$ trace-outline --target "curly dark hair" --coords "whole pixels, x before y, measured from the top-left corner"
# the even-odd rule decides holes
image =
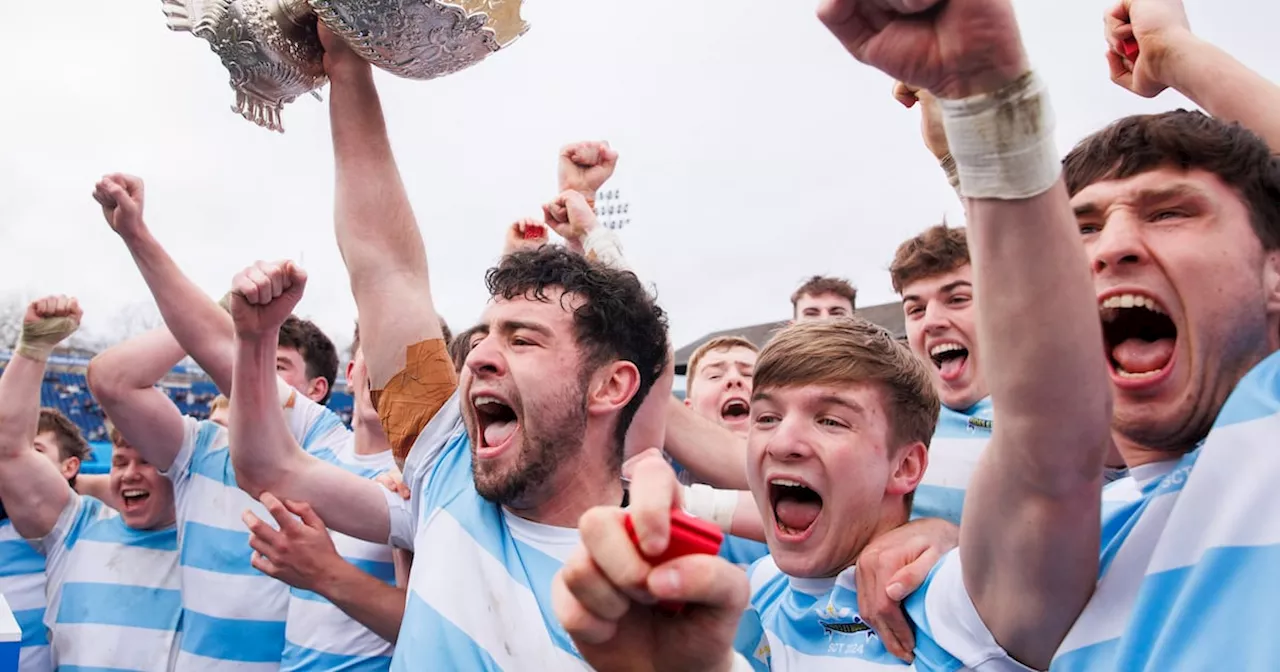
[[[544,246],[536,250],[513,253],[486,273],[486,283],[492,297],[507,300],[519,297],[544,302],[552,301],[547,291],[555,289],[562,290],[561,306],[570,294],[583,301],[573,312],[576,342],[584,349],[584,370],[593,371],[612,361],[629,361],[637,367],[640,376],[639,389],[620,414],[614,435],[617,460],[620,465],[625,436],[638,409],[665,367],[668,350],[667,316],[635,275],[585,258],[556,246]]]
[[[1266,250],[1280,249],[1280,160],[1262,138],[1237,123],[1227,123],[1197,111],[1177,110],[1160,114],[1128,116],[1081,141],[1064,160],[1064,172],[1069,194],[1074,195],[1095,182],[1126,178],[1164,166],[1185,169],[1199,168],[1216,175],[1236,192],[1250,211],[1252,227]]]
[[[339,362],[335,345],[313,322],[291,315],[285,321],[279,331],[278,347],[297,350],[304,360],[308,380],[323,377],[328,382],[326,396],[318,402],[322,405],[328,402],[336,379]]]

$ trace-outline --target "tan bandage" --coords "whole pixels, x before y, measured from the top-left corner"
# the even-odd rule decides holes
[[[397,463],[402,464],[420,433],[454,393],[457,386],[457,374],[443,339],[430,339],[407,347],[405,368],[393,376],[382,389],[372,391],[371,396]]]
[[[39,362],[46,362],[56,346],[78,329],[78,323],[70,317],[57,317],[55,318],[42,318],[33,323],[23,324],[20,336],[15,349],[17,355]]]

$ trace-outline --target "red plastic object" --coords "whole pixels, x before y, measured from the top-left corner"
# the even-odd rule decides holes
[[[1127,59],[1131,62],[1136,62],[1139,55],[1139,46],[1137,40],[1133,38],[1128,38],[1122,42],[1122,48]]]
[[[526,226],[524,230],[523,238],[527,240],[538,239],[544,237],[545,232],[542,227],[534,226]]]
[[[677,508],[671,511],[671,527],[669,543],[666,550],[657,556],[645,556],[648,561],[655,566],[663,564],[677,558],[692,554],[705,554],[712,555],[717,554],[723,540],[723,534],[717,526],[689,515]],[[629,513],[625,519],[625,527],[631,541],[639,549],[639,542]],[[677,615],[684,606],[678,603],[659,603],[658,608]]]

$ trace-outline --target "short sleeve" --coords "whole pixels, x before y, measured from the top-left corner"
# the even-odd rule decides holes
[[[418,434],[404,463],[403,478],[411,493],[411,513],[414,517],[414,524],[421,511],[422,502],[421,498],[432,473],[445,450],[464,429],[460,404],[460,393],[456,389],[453,394]]]
[[[41,538],[29,540],[32,546],[46,558],[46,591],[49,597],[50,610],[55,612],[62,585],[68,573],[71,552],[82,534],[95,522],[111,513],[110,509],[97,499],[80,495],[71,490],[67,503],[50,533]]]
[[[284,411],[289,431],[307,453],[329,462],[335,462],[334,455],[339,454],[353,439],[352,432],[345,425],[339,416],[328,408],[315,402],[301,394],[293,393],[283,404]]]
[[[997,643],[978,613],[964,585],[958,548],[944,556],[934,568],[923,586],[906,601],[908,613],[917,628],[916,670],[953,672],[962,667],[979,672],[1033,672],[1029,668],[1016,661]]]
[[[159,472],[177,486],[181,481],[185,481],[189,475],[198,449],[202,449],[207,452],[209,447],[201,443],[211,443],[218,432],[222,428],[214,423],[208,422],[209,427],[202,427],[202,422],[190,416],[183,416],[184,430],[183,442],[173,462],[167,470]]]
[[[384,489],[389,517],[389,524],[390,534],[388,543],[394,547],[412,551],[416,530],[415,519],[410,504],[400,494]]]

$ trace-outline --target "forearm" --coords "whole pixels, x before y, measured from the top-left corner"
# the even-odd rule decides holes
[[[364,572],[350,563],[343,561],[335,569],[334,575],[317,592],[327,599],[349,616],[389,642],[396,643],[403,617],[406,599],[406,589],[388,584]]]
[[[1280,153],[1280,119],[1275,112],[1280,106],[1280,87],[1252,70],[1218,47],[1188,33],[1172,47],[1165,65],[1172,86],[1216,118],[1239,123],[1263,138],[1275,152]]]
[[[746,473],[746,442],[730,431],[699,416],[675,397],[668,398],[664,449],[700,481],[718,488],[738,490],[747,490]]]
[[[114,508],[119,509],[118,503],[114,501],[108,475],[92,474],[79,474],[76,479],[75,489],[78,494],[95,498]]]
[[[230,395],[234,350],[234,335],[230,316],[184,274],[167,252],[146,229],[139,233],[123,238],[166,323],[176,340],[213,380],[223,394]]]
[[[765,535],[764,522],[751,492],[747,491],[740,491],[738,503],[734,510],[730,532],[734,536],[749,539],[763,543],[767,541]]]
[[[45,370],[45,363],[36,361],[21,355],[14,355],[0,376],[0,459],[12,459],[31,450],[36,434],[40,408],[40,391]]]
[[[335,235],[349,275],[360,318],[365,354],[373,389],[380,389],[405,366],[407,346],[442,336],[431,298],[425,246],[392,153],[378,95],[369,69],[362,66],[333,75],[330,97],[332,135],[335,157]]]
[[[1001,411],[995,432],[1009,439],[998,444],[1009,453],[997,455],[1000,469],[1048,495],[1076,489],[1100,475],[1109,435],[1110,389],[1102,357],[1103,339],[1089,267],[1064,187],[1060,180],[1049,192],[1021,201],[973,200],[968,202],[969,239],[979,306],[977,325],[980,346],[984,352],[1000,352],[999,365],[985,370],[993,402]]]
[[[236,340],[236,355],[233,367],[233,385],[236,392],[230,398],[229,442],[232,461],[239,486],[256,499],[266,490],[280,497],[298,499],[289,487],[290,479],[305,467],[306,455],[289,429],[281,407],[279,382],[275,370],[277,350],[276,334],[272,333],[256,338]]]
[[[262,338],[238,338],[233,380],[236,392],[230,399],[229,446],[238,485],[256,499],[267,491],[282,499],[307,502],[333,531],[375,543],[387,543],[390,532],[390,518],[382,486],[306,454],[289,430],[281,406],[280,389],[275,372],[276,334]]]

